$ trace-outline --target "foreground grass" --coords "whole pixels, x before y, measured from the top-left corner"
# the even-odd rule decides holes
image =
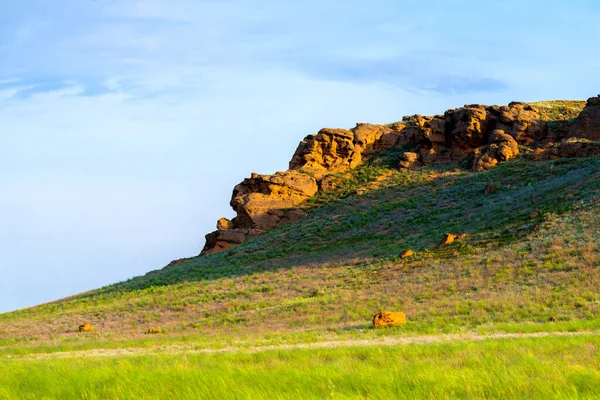
[[[542,398],[553,399],[598,398],[600,394],[600,335],[553,337],[529,339],[510,339],[436,344],[247,352],[220,354],[180,354],[102,358],[85,358],[34,360],[16,360],[0,359],[0,399],[78,398],[93,399],[147,399],[151,398],[212,399],[247,399],[398,398]]]

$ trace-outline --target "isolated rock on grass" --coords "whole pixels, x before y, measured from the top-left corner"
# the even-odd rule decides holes
[[[414,255],[414,251],[411,249],[406,249],[400,253],[400,258],[403,259],[410,257],[412,257]]]
[[[444,247],[456,241],[459,241],[464,239],[468,236],[466,233],[458,232],[456,233],[450,234],[452,233],[447,233],[444,235],[442,240],[440,244],[440,247]]]
[[[407,319],[404,312],[389,312],[385,311],[377,314],[373,317],[373,324],[374,328],[389,327],[397,326],[402,325],[407,323]]]
[[[89,323],[84,323],[78,327],[79,332],[91,332],[94,330],[93,326]]]
[[[440,247],[443,247],[448,245],[452,243],[456,240],[456,236],[454,234],[446,233],[443,238],[440,244]]]

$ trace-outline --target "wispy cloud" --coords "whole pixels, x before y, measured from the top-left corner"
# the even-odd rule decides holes
[[[323,126],[350,127],[357,121],[390,122],[412,113],[436,113],[471,102],[505,103],[511,100],[543,98],[585,98],[600,85],[597,70],[600,58],[593,50],[600,39],[598,2],[531,1],[526,3],[514,0],[475,2],[467,0],[398,1],[246,0],[30,0],[0,3],[0,180],[11,196],[0,196],[0,267],[0,311],[77,292],[160,267],[173,258],[196,254],[218,217],[232,215],[227,203],[233,186],[252,171],[268,173],[284,168],[299,139]],[[30,297],[17,298],[13,286]]]

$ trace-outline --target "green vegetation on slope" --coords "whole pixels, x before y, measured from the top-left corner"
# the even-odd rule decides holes
[[[600,294],[596,283],[600,281],[598,265],[600,158],[530,162],[526,156],[484,173],[474,174],[450,167],[406,172],[393,171],[377,183],[381,165],[370,163],[353,172],[350,183],[331,193],[300,222],[271,231],[229,251],[182,261],[159,271],[74,298],[0,316],[0,343],[7,345],[55,346],[61,348],[102,343],[107,347],[122,339],[154,343],[201,335],[206,346],[217,346],[222,342],[280,336],[290,341],[321,340],[330,335],[369,335],[370,317],[383,309],[406,311],[410,323],[395,334],[462,332],[492,325],[505,330],[513,324],[536,323],[539,330],[558,329],[559,323],[581,328],[597,325]],[[468,232],[467,239],[444,248],[436,247],[445,232]],[[79,323],[89,320],[96,326],[96,333],[82,335],[75,331]],[[150,340],[143,332],[154,325],[167,332]],[[402,261],[397,253],[409,247],[417,251],[417,256]],[[500,191],[484,196],[483,190],[488,182],[500,186]],[[361,194],[350,195],[348,187]],[[534,219],[530,214],[541,211]]]

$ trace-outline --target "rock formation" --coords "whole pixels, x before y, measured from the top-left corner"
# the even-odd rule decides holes
[[[397,326],[402,325],[407,323],[407,319],[404,312],[380,312],[373,317],[373,324],[374,328],[389,327]]]
[[[261,175],[254,173],[234,188],[230,203],[237,216],[231,220],[223,218],[218,221],[217,230],[207,235],[202,255],[229,248],[264,232],[297,220],[305,214],[304,202],[320,191],[334,190],[341,174],[357,167],[373,154],[391,149],[407,149],[396,157],[399,169],[415,169],[438,162],[451,162],[466,166],[474,172],[486,171],[517,156],[521,146],[534,151],[534,159],[583,156],[600,154],[600,146],[593,141],[600,140],[600,96],[589,99],[582,113],[580,104],[576,102],[565,112],[555,113],[560,103],[546,102],[542,105],[514,102],[506,106],[471,105],[446,111],[444,115],[428,116],[415,115],[406,117],[400,122],[387,125],[360,123],[350,130],[325,128],[315,134],[306,136],[299,144],[289,164],[289,170],[271,175]]]
[[[590,98],[587,102],[586,106],[571,126],[568,136],[572,138],[583,138],[595,141],[600,141],[600,96]]]

